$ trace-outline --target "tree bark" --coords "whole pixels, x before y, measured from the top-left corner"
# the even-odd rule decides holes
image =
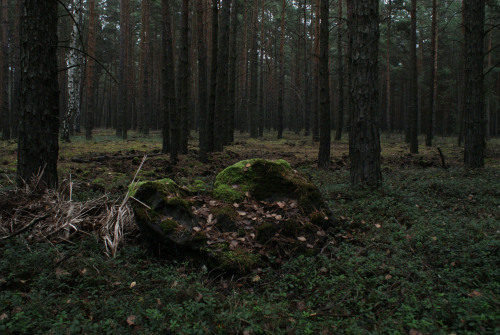
[[[225,134],[226,134],[225,143],[228,144],[234,141],[234,137],[236,106],[236,89],[237,81],[236,77],[237,63],[237,40],[239,21],[238,22],[239,6],[239,0],[233,0],[232,3],[231,17],[230,42],[229,60],[228,89],[228,113]]]
[[[96,49],[96,36],[95,32],[96,20],[96,15],[95,0],[88,0],[89,10],[89,22],[88,45],[87,69],[86,67],[87,74],[86,77],[87,83],[86,87],[87,91],[86,117],[85,118],[86,139],[91,141],[94,123],[96,104],[94,92],[94,73],[95,61],[94,61]]]
[[[19,132],[17,174],[17,183],[21,186],[34,176],[41,175],[41,180],[46,188],[57,188],[58,183],[57,170],[59,118],[59,96],[56,47],[58,42],[57,31],[58,10],[56,0],[24,0],[20,29],[21,51],[21,71],[20,104],[21,120]]]
[[[219,50],[218,54],[217,77],[217,82],[215,106],[214,125],[216,131],[214,133],[214,151],[219,152],[223,151],[225,133],[224,128],[225,120],[227,120],[228,92],[228,69],[230,26],[230,12],[231,0],[222,0],[220,27],[219,40],[218,44]]]
[[[145,135],[149,135],[149,112],[151,108],[149,101],[151,93],[150,90],[150,65],[151,61],[150,54],[150,10],[151,4],[150,0],[143,0],[141,7],[141,27],[139,71],[139,104],[140,108],[137,113],[138,129]]]
[[[379,33],[378,10],[379,4],[378,0],[349,0],[352,11],[348,17],[348,23],[349,35],[352,40],[351,54],[350,58],[352,75],[350,88],[351,94],[352,114],[350,118],[351,126],[349,134],[349,153],[351,164],[351,181],[354,186],[365,185],[373,187],[380,186],[382,179],[380,165],[380,146],[378,116],[378,45]]]
[[[218,14],[218,0],[212,0],[212,18],[211,55],[210,78],[209,108],[208,119],[208,127],[207,148],[207,152],[214,152],[215,131],[216,131],[214,123],[215,121],[215,106],[216,102],[217,80],[218,54],[218,32],[219,28],[218,21],[219,21]]]
[[[464,97],[465,137],[464,161],[466,166],[472,168],[479,168],[484,167],[485,133],[484,96],[484,82],[483,72],[484,48],[483,44],[484,38],[485,6],[485,0],[465,0],[464,3],[464,26],[465,30],[464,43],[464,58],[465,62],[464,71],[465,84]]]
[[[392,0],[388,0],[388,14],[387,31],[386,54],[386,108],[385,112],[386,124],[386,129],[388,135],[392,132],[391,113],[391,76],[390,57],[391,39],[392,17]]]
[[[321,17],[320,30],[320,56],[319,63],[321,112],[320,117],[320,144],[318,156],[318,167],[323,168],[328,168],[330,161],[330,146],[331,142],[330,115],[330,101],[329,78],[329,54],[328,50],[329,46],[329,0],[321,0],[321,6],[320,13]]]
[[[313,95],[312,130],[312,138],[313,142],[319,142],[319,108],[320,110],[319,101],[319,69],[320,27],[320,0],[316,0],[315,26],[314,33],[314,41],[313,64]]]
[[[418,81],[417,58],[417,37],[416,26],[417,22],[416,13],[416,4],[417,0],[411,0],[411,21],[410,44],[410,92],[409,115],[409,127],[410,153],[418,153]]]
[[[338,97],[337,128],[334,140],[339,141],[341,140],[342,132],[344,124],[344,90],[343,51],[343,23],[342,19],[343,13],[343,0],[338,0],[338,20],[337,51],[337,55],[338,87]]]
[[[257,37],[258,15],[258,1],[255,1],[253,10],[252,29],[251,41],[250,62],[250,96],[249,103],[250,111],[249,115],[250,123],[250,134],[251,138],[258,138],[258,121],[257,117],[258,111],[258,46]]]
[[[9,59],[8,36],[8,5],[7,0],[2,0],[2,17],[1,32],[0,71],[0,106],[2,117],[2,140],[8,140],[11,136],[11,132],[10,130],[11,126],[8,88],[9,84]]]
[[[284,56],[285,34],[285,29],[286,7],[286,0],[283,0],[282,3],[281,13],[280,34],[280,44],[279,67],[279,87],[278,100],[277,121],[278,133],[277,138],[280,139],[283,137],[284,119],[283,112],[284,88]]]
[[[434,136],[435,130],[435,123],[437,103],[438,65],[438,37],[437,14],[438,16],[437,7],[437,0],[432,0],[432,12],[431,35],[431,53],[432,63],[430,71],[430,77],[432,90],[430,96],[430,102],[428,110],[427,120],[426,139],[426,146],[432,146],[432,141]]]
[[[201,162],[208,162],[207,151],[207,139],[209,128],[208,130],[207,106],[207,85],[208,81],[207,64],[207,54],[205,38],[205,24],[204,20],[205,0],[196,0],[197,22],[197,45],[198,67],[198,87],[199,109],[199,158]]]

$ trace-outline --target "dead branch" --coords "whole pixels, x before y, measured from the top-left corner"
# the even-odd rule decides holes
[[[446,164],[444,155],[440,147],[437,147],[437,149],[439,153],[441,161],[441,165],[444,170],[445,168],[445,170],[449,168],[450,167],[446,165],[448,164]]]
[[[33,227],[39,222],[49,217],[51,215],[47,214],[46,215],[34,219],[27,225],[21,229],[7,236],[0,238],[0,240],[6,240],[16,236],[24,232]]]

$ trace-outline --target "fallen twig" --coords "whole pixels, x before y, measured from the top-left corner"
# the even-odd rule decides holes
[[[0,240],[6,240],[16,236],[24,232],[33,227],[39,222],[49,217],[51,215],[47,214],[46,215],[34,219],[27,225],[21,229],[7,236],[0,238]]]

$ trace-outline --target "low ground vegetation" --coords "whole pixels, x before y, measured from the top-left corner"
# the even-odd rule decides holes
[[[130,229],[115,258],[106,256],[106,248],[99,235],[91,231],[63,238],[32,239],[33,229],[0,241],[0,334],[336,334],[340,333],[443,334],[491,334],[499,332],[500,308],[500,141],[489,142],[485,169],[475,171],[464,169],[461,163],[463,152],[450,137],[435,139],[444,154],[449,169],[444,169],[437,149],[422,147],[420,155],[410,155],[400,136],[382,137],[384,185],[378,190],[352,189],[350,185],[346,142],[333,143],[331,169],[319,171],[316,167],[317,144],[289,133],[286,140],[275,141],[273,133],[258,142],[241,136],[223,153],[215,154],[209,164],[199,164],[195,147],[173,167],[168,162],[168,156],[160,154],[161,140],[159,134],[133,137],[127,141],[116,140],[111,132],[99,131],[90,143],[78,137],[62,145],[59,164],[60,178],[71,182],[72,188],[62,187],[60,196],[84,205],[107,194],[107,201],[118,201],[125,195],[144,154],[151,154],[138,173],[140,180],[171,179],[201,196],[212,191],[216,174],[231,164],[250,158],[286,159],[294,169],[309,176],[320,189],[338,225],[315,256],[302,255],[282,262],[269,262],[247,274],[241,275],[185,261],[179,262],[154,257],[142,242],[137,230]],[[29,222],[44,209],[28,205],[41,199],[4,198],[0,205],[2,236],[17,230],[12,218]],[[0,143],[1,193],[14,192],[16,143]],[[102,212],[96,210],[96,217],[102,217]]]

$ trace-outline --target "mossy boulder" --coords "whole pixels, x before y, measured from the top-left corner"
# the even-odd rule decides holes
[[[163,251],[173,255],[183,252],[187,252],[199,248],[200,240],[193,229],[197,224],[197,220],[191,209],[192,205],[190,201],[185,199],[189,194],[186,190],[182,188],[169,178],[156,181],[150,181],[138,183],[129,186],[129,194],[131,197],[131,203],[135,216],[136,222],[140,229],[145,240],[149,243],[153,250]]]
[[[331,218],[331,212],[323,198],[318,188],[304,175],[292,169],[289,163],[284,160],[279,160],[275,161],[260,159],[252,159],[239,162],[225,169],[217,175],[214,186],[214,197],[227,203],[240,202],[248,196],[260,201],[269,201],[274,202],[293,199],[297,200],[299,208],[304,214],[308,215],[315,212],[323,212],[325,217]]]

